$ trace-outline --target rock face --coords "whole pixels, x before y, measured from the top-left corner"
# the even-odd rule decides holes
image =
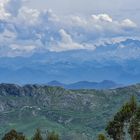
[[[19,131],[23,132],[30,137],[36,128],[41,128],[44,133],[46,130],[54,130],[62,134],[64,138],[70,138],[74,140],[78,140],[76,135],[80,135],[79,138],[83,137],[86,140],[86,137],[91,139],[97,135],[101,131],[105,128],[107,122],[121,105],[134,94],[139,98],[140,96],[140,85],[138,85],[127,87],[109,90],[66,90],[62,88],[58,87],[53,87],[42,85],[28,85],[22,86],[11,84],[0,84],[0,134],[1,136],[10,129],[15,128]]]

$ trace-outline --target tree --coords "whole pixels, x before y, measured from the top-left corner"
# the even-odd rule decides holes
[[[26,140],[26,137],[21,133],[16,132],[16,130],[12,129],[14,130],[9,131],[11,132],[6,133],[4,137],[3,136],[2,140]]]
[[[137,105],[136,100],[134,96],[132,96],[130,100],[130,101],[123,105],[119,112],[117,112],[112,121],[109,122],[106,128],[106,130],[109,136],[115,140],[123,140],[124,138],[124,134],[125,134],[124,132],[125,124],[127,124],[131,122],[132,122],[132,121],[137,110]]]
[[[140,108],[138,108],[130,123],[129,130],[128,131],[130,135],[132,140],[140,140]]]
[[[47,140],[60,140],[59,135],[54,132],[50,132],[52,133],[48,133]]]
[[[107,140],[105,136],[103,135],[105,134],[99,134],[98,136],[98,140]]]
[[[123,139],[124,131],[123,133],[123,128],[124,126],[122,122],[117,121],[113,120],[114,121],[109,122],[108,127],[107,125],[106,130],[108,134],[110,137],[111,138],[114,140],[122,140]]]
[[[40,129],[37,129],[32,139],[33,140],[43,140],[43,138],[42,138]]]

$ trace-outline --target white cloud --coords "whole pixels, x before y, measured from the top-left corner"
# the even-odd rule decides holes
[[[68,24],[74,25],[73,24],[77,26],[86,26],[87,24],[86,18],[85,20],[84,18],[77,16],[70,16],[70,19]]]
[[[129,19],[126,19],[121,22],[122,27],[131,28],[137,27],[136,23],[135,23]]]
[[[5,9],[5,5],[7,4],[9,0],[0,0],[0,19],[3,20],[11,15],[9,14],[11,13],[7,13]]]
[[[4,7],[6,12],[10,13],[12,17],[13,16],[16,16],[18,14],[18,10],[21,8],[22,4],[23,1],[21,0],[5,0],[7,1]]]
[[[72,38],[71,37],[68,33],[67,34],[65,30],[61,29],[59,32],[62,39],[62,42],[65,43],[72,43]]]
[[[74,15],[64,16],[60,16],[60,17],[53,13],[51,9],[41,11],[36,9],[32,9],[24,6],[23,4],[23,0],[0,0],[0,40],[3,56],[4,54],[12,55],[10,54],[16,55],[20,55],[31,52],[31,53],[39,49],[47,49],[53,51],[64,51],[78,49],[96,49],[95,44],[99,40],[106,38],[116,38],[128,36],[136,35],[135,29],[138,29],[137,25],[129,19],[127,19],[120,21],[115,20],[110,16],[106,14],[101,14],[97,15],[93,14],[88,17]],[[5,46],[5,53],[4,51]]]
[[[93,15],[91,16],[94,21],[97,22],[112,22],[113,20],[109,15],[105,14],[100,14],[98,15]]]
[[[78,43],[72,40],[71,36],[63,29],[62,28],[59,32],[61,39],[61,40],[55,43],[52,42],[51,46],[49,50],[52,51],[60,52],[63,51],[73,50],[82,49],[95,50],[96,48],[93,44],[87,43]],[[51,40],[54,41],[54,39]]]
[[[17,17],[18,15],[17,19],[18,19],[17,23],[19,20],[22,24],[26,24],[29,25],[27,24],[32,25],[37,24],[40,13],[40,12],[34,9],[30,9],[26,7],[22,7],[19,11]]]
[[[61,29],[59,32],[61,39],[60,41],[55,44],[54,45],[52,41],[52,45],[50,49],[52,51],[57,51],[55,52],[64,51],[71,50],[80,49],[84,49],[84,46],[73,41],[71,37],[65,30]]]
[[[17,16],[18,12],[18,11],[22,6],[25,1],[26,0],[0,0],[0,19],[4,19],[11,16]]]

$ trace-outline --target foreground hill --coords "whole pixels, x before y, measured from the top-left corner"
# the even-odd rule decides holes
[[[35,128],[41,128],[44,133],[48,130],[54,130],[61,134],[64,138],[63,139],[81,140],[83,139],[85,140],[92,137],[97,135],[99,132],[103,131],[107,123],[121,106],[125,102],[131,97],[129,96],[135,95],[139,102],[140,96],[140,84],[132,86],[121,88],[109,90],[66,90],[62,88],[58,87],[53,87],[37,85],[30,85],[20,86],[12,84],[0,84],[0,135],[2,136],[4,133],[13,128],[15,128],[19,131],[23,132],[29,136],[33,133]]]

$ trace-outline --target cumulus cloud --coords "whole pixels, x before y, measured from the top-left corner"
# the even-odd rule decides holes
[[[1,42],[0,49],[0,54],[6,55],[10,56],[10,55],[14,56],[23,55],[27,53],[38,51],[38,49],[48,50],[53,51],[65,51],[77,49],[90,49],[95,50],[97,46],[95,42],[102,39],[107,38],[115,38],[129,36],[136,35],[136,29],[138,29],[137,25],[129,19],[125,19],[121,21],[114,20],[112,17],[106,14],[101,14],[97,15],[93,14],[87,17],[74,15],[64,16],[60,17],[53,13],[53,11],[49,9],[40,11],[41,10],[33,9],[24,6],[24,0],[0,0],[0,44]]]
[[[60,41],[55,44],[54,45],[53,41],[50,48],[52,48],[49,50],[58,52],[61,51],[73,50],[78,49],[84,49],[84,46],[81,44],[79,44],[73,41],[71,37],[65,30],[61,29],[59,32],[61,39]]]
[[[106,22],[112,22],[113,20],[109,15],[105,14],[101,14],[97,15],[93,15],[91,16],[94,21],[97,22],[103,22],[101,21]]]
[[[19,9],[17,16],[17,20],[19,20],[16,22],[21,22],[23,24],[32,25],[37,24],[39,15],[40,14],[38,10],[33,9],[29,9],[26,7],[21,7],[23,8]]]
[[[16,16],[18,14],[18,10],[21,8],[22,4],[23,1],[21,0],[5,0],[7,1],[4,7],[6,12],[10,13],[12,16]]]
[[[0,19],[3,20],[11,15],[9,14],[11,13],[7,13],[5,9],[5,6],[8,2],[8,0],[0,0]]]
[[[127,28],[133,28],[137,27],[136,23],[135,23],[129,19],[126,19],[121,22],[122,27]]]
[[[2,19],[4,19],[11,16],[16,16],[18,13],[18,11],[22,6],[25,1],[26,0],[0,0],[0,14],[1,12],[0,17]]]

